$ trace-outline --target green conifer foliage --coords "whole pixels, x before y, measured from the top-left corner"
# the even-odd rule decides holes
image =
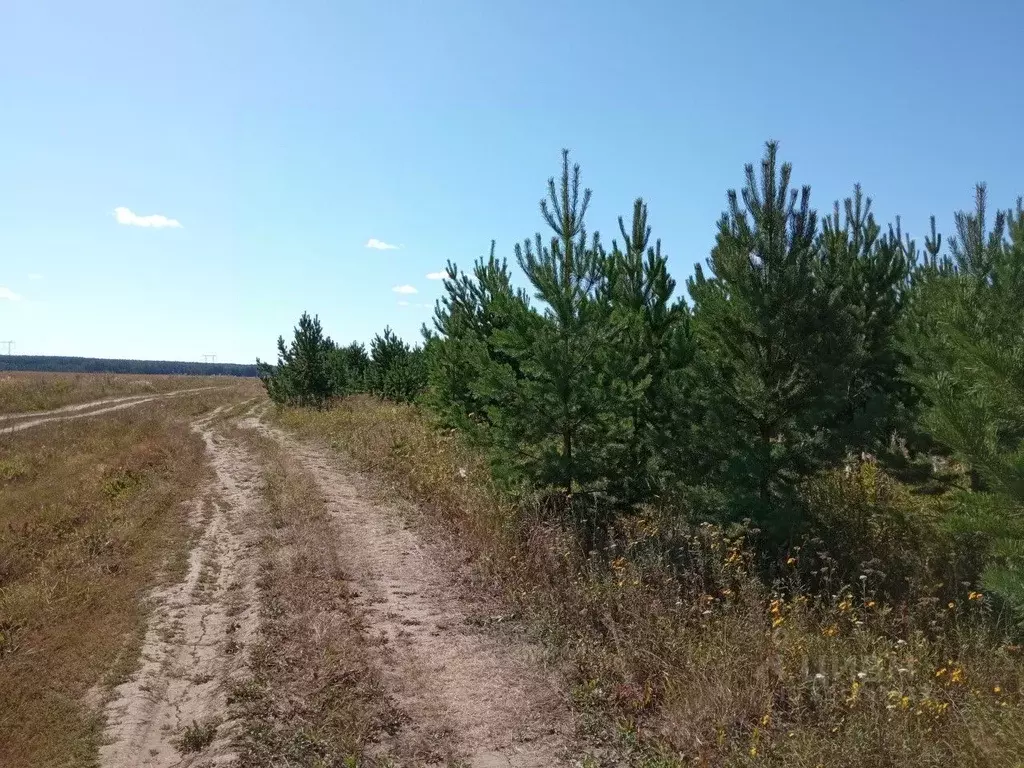
[[[354,342],[348,346],[342,347],[332,343],[328,356],[328,364],[330,371],[332,395],[336,397],[342,397],[365,390],[365,377],[369,362],[369,358],[362,344]]]
[[[413,348],[397,336],[390,328],[386,327],[383,333],[375,336],[370,345],[370,358],[366,372],[366,381],[368,391],[382,398],[403,402],[412,402],[421,394],[426,384],[426,371],[423,349]]]
[[[330,340],[325,338],[318,317],[311,317],[304,311],[294,331],[294,336],[290,345],[286,346],[283,336],[278,338],[278,362],[275,367],[257,360],[259,374],[271,398],[277,403],[321,408],[332,394],[332,380],[328,357],[334,346]]]
[[[602,353],[604,388],[611,395],[606,401],[616,417],[608,433],[603,456],[608,493],[623,506],[629,507],[658,498],[688,458],[674,431],[675,419],[686,407],[682,377],[693,356],[687,307],[682,300],[672,300],[676,282],[669,276],[666,256],[662,254],[660,241],[649,248],[651,229],[647,222],[647,208],[642,199],[636,199],[629,232],[620,216],[619,226],[625,247],[623,251],[615,241],[611,252],[604,261],[604,273],[598,297],[607,312],[608,342]]]
[[[998,212],[990,230],[986,223],[986,189],[979,185],[974,213],[959,212],[956,217],[957,237],[950,241],[950,255],[939,260],[934,253],[919,270],[919,333],[912,337],[919,349],[917,380],[928,404],[922,420],[935,439],[949,447],[973,472],[973,491],[957,494],[953,524],[958,530],[985,535],[991,543],[991,561],[982,578],[988,588],[1001,594],[1024,618],[1024,210],[1019,200],[1015,211]]]
[[[492,331],[494,349],[512,364],[490,366],[479,391],[487,400],[486,411],[500,463],[518,470],[537,486],[558,489],[569,500],[578,492],[591,493],[598,489],[603,474],[599,459],[606,441],[609,392],[601,384],[601,357],[608,331],[595,289],[602,276],[604,254],[596,236],[588,243],[584,219],[590,199],[590,190],[581,190],[579,165],[570,168],[568,152],[564,151],[560,183],[549,180],[549,197],[541,202],[541,213],[554,235],[546,246],[541,235],[516,247],[516,258],[541,304],[540,311],[531,308],[522,294],[514,300],[502,302],[502,327]]]
[[[837,432],[835,436],[844,446],[855,450],[876,452],[885,445],[893,431],[906,426],[908,409],[913,401],[911,389],[903,374],[907,359],[899,343],[899,332],[905,311],[914,246],[912,242],[905,243],[897,221],[896,229],[883,235],[871,212],[871,199],[865,197],[857,184],[853,197],[844,200],[844,216],[840,216],[839,202],[835,203],[832,216],[825,218],[818,242],[822,287],[825,292],[836,291],[843,310],[843,329],[832,329],[835,335],[855,344],[848,362],[849,372],[842,405],[823,426]]]
[[[694,328],[698,343],[699,388],[704,408],[700,436],[707,450],[709,479],[728,492],[734,517],[751,517],[781,533],[792,527],[795,485],[837,450],[823,424],[835,421],[847,398],[847,386],[857,353],[840,287],[826,284],[816,248],[817,217],[810,205],[810,188],[790,189],[791,165],[777,163],[777,144],[768,142],[758,182],[753,165],[746,166],[746,185],[741,195],[730,190],[706,276],[698,264],[689,286],[694,303]]]
[[[511,280],[506,260],[495,258],[495,245],[492,241],[489,258],[476,260],[471,275],[460,271],[456,264],[449,262],[444,283],[445,294],[435,307],[434,326],[436,334],[427,344],[427,362],[430,387],[427,401],[444,425],[458,428],[480,443],[488,444],[490,423],[489,410],[502,407],[507,394],[490,390],[485,383],[492,375],[489,370],[495,366],[508,366],[515,377],[516,361],[497,348],[494,339],[494,332],[508,327],[507,317],[517,298],[511,286]],[[519,294],[519,301],[526,300]]]

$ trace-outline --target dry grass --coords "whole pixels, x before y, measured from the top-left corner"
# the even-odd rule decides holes
[[[885,605],[870,573],[850,584],[833,583],[818,569],[819,589],[809,591],[801,580],[801,561],[812,553],[792,552],[789,575],[773,585],[758,580],[743,538],[710,526],[689,526],[677,516],[641,515],[622,524],[608,551],[585,557],[569,532],[543,521],[533,505],[504,499],[493,486],[486,465],[453,436],[433,430],[417,409],[354,397],[330,412],[287,410],[278,415],[279,422],[303,434],[328,441],[420,503],[448,527],[457,530],[484,583],[500,582],[508,598],[576,669],[573,699],[596,733],[610,733],[633,765],[653,766],[973,766],[990,768],[1024,764],[1024,669],[1019,650],[991,627],[987,599],[962,586],[948,603],[921,593],[912,601]]]
[[[144,405],[104,417],[49,424],[0,439],[0,734],[0,764],[6,768],[93,764],[101,727],[90,691],[114,685],[134,669],[145,625],[145,595],[160,578],[173,578],[182,572],[189,534],[184,503],[208,477],[203,442],[188,426],[194,416],[245,394],[248,390],[234,389]]]
[[[0,414],[21,413],[49,410],[69,405],[108,398],[161,393],[184,389],[231,384],[231,380],[221,376],[190,376],[78,373],[0,372]]]
[[[245,440],[263,462],[268,519],[264,537],[261,581],[261,637],[250,658],[250,677],[232,691],[229,702],[244,724],[240,740],[238,765],[247,767],[291,765],[349,768],[374,764],[367,751],[381,731],[391,729],[396,717],[373,667],[361,616],[351,601],[352,595],[341,567],[325,503],[312,477],[274,441],[249,430],[234,430],[231,437]]]

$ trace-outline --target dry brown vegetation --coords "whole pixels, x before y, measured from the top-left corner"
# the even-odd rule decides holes
[[[250,429],[231,429],[230,438],[244,440],[262,462],[267,519],[262,541],[260,642],[250,651],[250,676],[230,693],[229,704],[243,722],[239,747],[239,764],[253,767],[287,765],[318,766],[364,766],[365,750],[382,730],[391,729],[397,716],[385,695],[378,672],[373,667],[361,617],[354,605],[322,494],[306,470],[275,441]]]
[[[184,504],[209,477],[201,438],[188,428],[193,418],[221,404],[256,394],[249,382],[236,382],[231,388],[149,403],[102,417],[52,423],[0,438],[0,734],[0,765],[10,768],[49,765],[87,765],[93,763],[101,726],[95,713],[98,698],[133,670],[146,623],[145,595],[159,581],[180,576],[190,534]],[[76,383],[53,391],[80,394],[83,399],[133,390],[135,381],[96,388]],[[166,388],[181,388],[183,380],[167,380]],[[45,407],[67,401],[48,399]],[[21,392],[30,389],[18,376]]]
[[[543,518],[536,505],[508,500],[494,487],[488,466],[453,435],[433,429],[417,409],[356,396],[327,412],[284,410],[278,422],[305,435],[326,440],[431,510],[441,523],[456,530],[473,558],[482,583],[499,582],[506,595],[575,670],[573,696],[584,719],[634,765],[911,766],[1010,766],[1024,762],[1024,670],[1019,649],[993,628],[987,597],[955,584],[933,585],[902,600],[885,600],[880,586],[885,574],[869,569],[850,584],[830,580],[829,558],[818,552],[793,550],[789,574],[770,584],[759,577],[742,534],[650,513],[627,518],[613,534],[606,551],[585,554],[567,529]],[[825,504],[829,486],[847,502],[867,506],[911,504],[877,468],[870,464],[839,480],[827,480],[817,498]]]
[[[163,393],[182,389],[208,386],[239,385],[221,376],[198,377],[191,376],[80,373],[0,372],[0,414],[25,413],[47,410],[106,398]]]

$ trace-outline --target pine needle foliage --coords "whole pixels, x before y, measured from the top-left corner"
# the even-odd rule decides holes
[[[810,188],[790,189],[791,165],[778,163],[776,143],[768,143],[758,177],[752,164],[746,165],[746,184],[741,193],[729,191],[727,211],[721,216],[716,243],[707,262],[708,274],[698,265],[689,286],[694,302],[694,327],[701,353],[698,359],[701,398],[705,404],[704,434],[708,443],[711,475],[730,493],[733,517],[749,516],[760,522],[784,527],[794,505],[794,485],[818,466],[830,449],[824,422],[835,418],[853,355],[848,319],[844,315],[838,286],[826,289],[816,254],[817,215],[810,205]]]
[[[974,212],[958,212],[955,221],[958,235],[950,240],[950,253],[940,259],[934,251],[919,270],[920,320],[912,339],[921,350],[917,381],[928,403],[922,422],[935,439],[949,448],[972,469],[973,489],[957,494],[951,523],[956,530],[984,535],[990,543],[990,563],[982,577],[987,587],[1002,596],[1024,621],[1024,210],[1019,199],[1015,210],[998,211],[990,228],[986,219],[986,189],[978,186]]]
[[[295,328],[292,342],[287,347],[283,336],[278,339],[278,361],[276,366],[257,360],[259,376],[273,401],[282,404],[322,408],[332,393],[332,375],[329,357],[335,345],[325,337],[318,317],[304,312]]]
[[[386,327],[383,333],[375,336],[370,345],[370,353],[365,375],[367,391],[382,398],[403,402],[412,402],[421,394],[426,382],[426,373],[423,348],[413,347],[397,336],[390,327]]]
[[[589,493],[597,490],[602,476],[597,459],[607,433],[605,402],[609,394],[600,387],[599,356],[609,332],[602,320],[604,311],[597,299],[596,288],[601,278],[604,255],[597,235],[588,240],[584,221],[591,196],[590,189],[581,189],[579,165],[570,166],[568,150],[563,152],[561,180],[549,179],[547,199],[540,202],[541,215],[554,234],[547,244],[541,234],[515,247],[517,262],[532,287],[539,309],[532,308],[521,294],[503,313],[504,325],[493,333],[494,350],[514,363],[490,366],[482,383],[482,393],[492,401],[486,412],[493,429],[493,444],[504,460],[543,487],[558,488],[568,497],[578,492]]]
[[[324,335],[318,319],[303,313],[290,344],[279,338],[277,366],[258,361],[260,376],[276,403],[318,407],[357,391],[428,406],[440,426],[458,431],[490,457],[494,475],[507,490],[540,493],[548,508],[578,523],[586,547],[597,544],[618,518],[650,508],[699,520],[753,521],[770,552],[804,534],[840,538],[850,533],[822,530],[808,482],[874,459],[951,508],[950,527],[988,541],[989,563],[983,581],[1024,617],[1024,212],[999,211],[989,227],[984,187],[979,187],[974,212],[956,214],[957,233],[945,252],[933,218],[921,252],[899,221],[883,230],[859,184],[822,219],[813,208],[809,186],[796,186],[775,142],[768,142],[760,165],[747,164],[743,188],[729,192],[710,256],[687,283],[689,303],[679,294],[660,241],[652,237],[647,204],[638,197],[609,249],[587,227],[592,193],[582,185],[580,169],[563,150],[560,173],[550,179],[539,209],[547,230],[515,246],[515,261],[526,287],[517,287],[508,261],[491,249],[465,272],[451,259],[423,346],[411,346],[387,328],[368,345],[340,346]],[[830,516],[842,516],[841,502],[830,496]]]

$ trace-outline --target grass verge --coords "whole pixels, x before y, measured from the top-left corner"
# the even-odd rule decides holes
[[[225,386],[225,377],[213,377],[86,373],[73,374],[22,372],[2,372],[0,376],[0,414],[27,413],[55,409],[60,407],[114,397],[154,394],[208,386]]]
[[[606,552],[582,553],[570,532],[543,519],[532,502],[507,499],[493,486],[487,464],[453,435],[435,430],[417,409],[357,396],[330,411],[284,410],[275,416],[280,424],[343,451],[454,529],[475,562],[482,583],[496,583],[550,645],[563,654],[574,671],[572,698],[596,735],[609,733],[630,764],[663,768],[671,766],[972,766],[989,768],[1024,764],[1024,670],[1019,649],[989,627],[986,598],[963,587],[963,597],[946,603],[930,598],[888,605],[879,599],[869,572],[852,584],[831,583],[813,592],[800,585],[799,552],[793,552],[793,578],[768,585],[757,578],[743,540],[710,525],[692,526],[679,516],[643,514],[622,522]]]
[[[189,428],[186,410],[200,406],[192,401],[174,408],[145,406],[107,418],[54,423],[0,440],[0,734],[0,766],[91,765],[102,725],[84,701],[97,682],[116,683],[133,669],[145,624],[144,597],[160,574],[173,578],[183,565],[189,532],[183,504],[206,476],[203,443]]]
[[[371,653],[358,610],[352,604],[352,594],[342,570],[324,500],[312,478],[276,442],[249,429],[229,430],[232,439],[244,440],[261,460],[265,470],[263,491],[267,506],[267,526],[262,540],[260,640],[250,653],[250,675],[230,693],[229,704],[243,724],[238,746],[238,765],[252,768],[284,765],[350,768],[375,764],[368,753],[381,731],[389,730],[396,717],[370,660]]]

